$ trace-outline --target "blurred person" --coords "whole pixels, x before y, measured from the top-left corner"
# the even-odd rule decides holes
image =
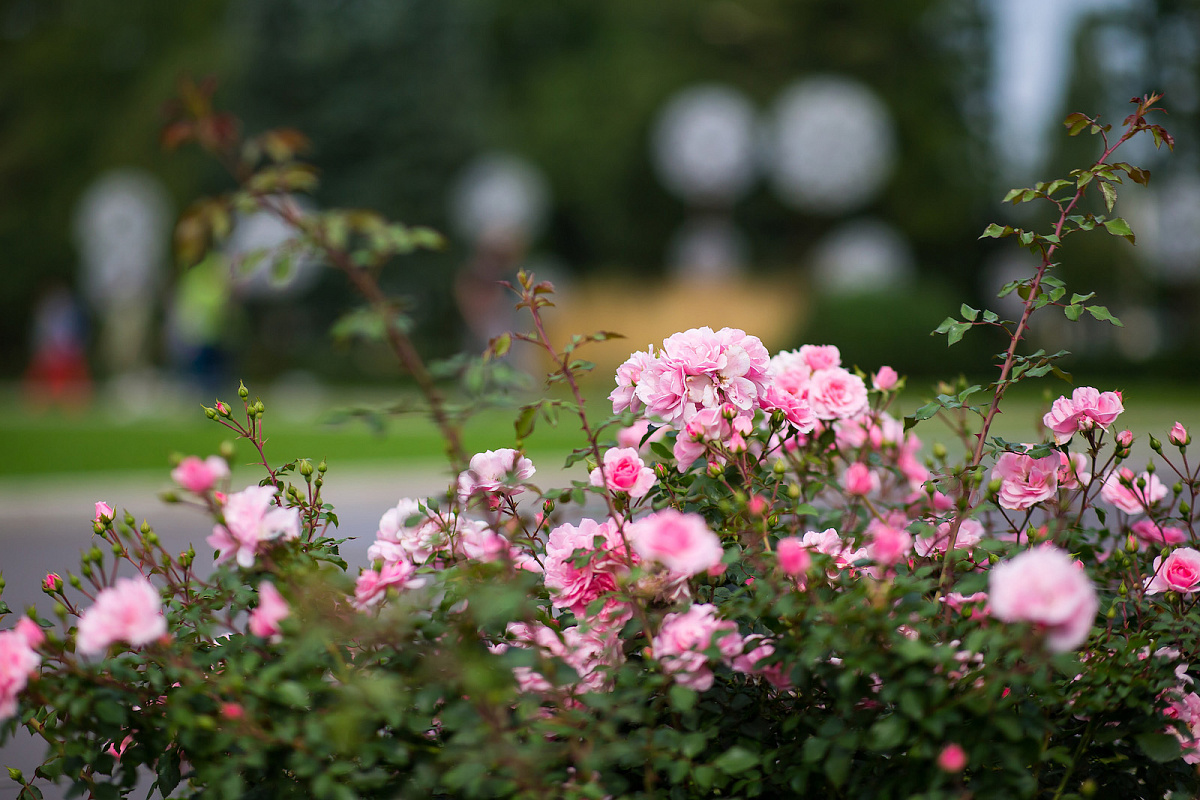
[[[44,290],[35,306],[31,336],[31,361],[24,375],[23,393],[27,402],[37,411],[57,405],[70,410],[82,409],[90,402],[92,383],[86,355],[86,323],[84,313],[70,288],[62,283],[56,283]]]

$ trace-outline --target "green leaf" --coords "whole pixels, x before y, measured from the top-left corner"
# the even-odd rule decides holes
[[[1163,763],[1180,758],[1181,752],[1180,744],[1174,735],[1163,733],[1142,733],[1134,737],[1137,744],[1148,757],[1159,763]]]
[[[1105,181],[1101,181],[1099,185],[1108,211],[1111,212],[1115,204],[1117,197],[1116,190],[1112,183]]]
[[[1070,302],[1074,304],[1085,302],[1095,296],[1095,292],[1091,292],[1085,295],[1076,293],[1073,293]]]
[[[1091,120],[1085,115],[1079,112],[1074,112],[1065,119],[1064,124],[1067,128],[1070,136],[1075,136],[1091,124]]]
[[[1123,218],[1115,218],[1106,220],[1102,223],[1110,235],[1126,237],[1131,243],[1136,243],[1134,234],[1127,222]]]
[[[1077,321],[1080,317],[1083,310],[1082,306],[1078,304],[1072,304],[1064,307],[1064,314],[1066,318],[1072,321]]]
[[[518,441],[525,439],[533,432],[539,404],[535,403],[521,408],[518,417],[514,422],[515,434]]]
[[[877,750],[887,750],[896,747],[906,739],[908,732],[908,725],[904,717],[897,714],[893,714],[878,721],[869,730],[871,748]]]
[[[1001,238],[1009,236],[1016,232],[1011,226],[1001,226],[995,223],[991,223],[979,238]]]
[[[674,684],[668,692],[672,708],[679,712],[686,712],[692,710],[696,705],[698,698],[698,693],[694,690],[679,684]]]
[[[947,346],[952,346],[961,340],[966,332],[970,327],[970,323],[957,323],[948,331]]]
[[[973,308],[964,302],[960,308],[960,312],[963,318],[969,321],[974,322],[979,314],[978,310]]]
[[[758,755],[742,747],[735,745],[720,756],[713,763],[714,767],[729,774],[735,774],[746,770],[757,765],[759,761]]]
[[[1107,321],[1118,327],[1124,327],[1122,322],[1110,313],[1106,306],[1100,305],[1088,306],[1086,310],[1097,320]]]

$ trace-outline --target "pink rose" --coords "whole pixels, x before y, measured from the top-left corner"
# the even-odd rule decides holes
[[[80,615],[77,628],[76,651],[84,655],[100,655],[116,642],[124,642],[134,647],[145,645],[166,634],[167,630],[159,592],[149,580],[140,576],[135,578],[122,578],[98,594],[94,603]]]
[[[1131,530],[1140,540],[1157,545],[1165,544],[1170,545],[1180,544],[1188,540],[1188,532],[1182,528],[1173,526],[1169,527],[1161,527],[1150,519],[1143,519],[1131,525]]]
[[[208,544],[221,552],[217,559],[218,565],[234,556],[240,567],[247,568],[252,566],[257,553],[270,543],[279,540],[292,540],[299,537],[301,524],[298,510],[294,508],[281,508],[273,506],[273,499],[277,491],[275,487],[253,486],[227,497],[223,508],[224,524],[215,525],[212,533],[207,539]]]
[[[1053,432],[1057,444],[1065,443],[1076,432],[1109,427],[1124,410],[1120,394],[1116,392],[1101,392],[1091,387],[1078,387],[1069,400],[1064,396],[1055,400],[1050,411],[1043,417],[1043,424]]]
[[[650,445],[663,440],[669,428],[662,426],[657,427],[653,433],[646,439],[651,424],[650,420],[644,418],[636,421],[631,425],[618,431],[616,437],[618,447],[636,449],[640,453],[648,451]],[[642,439],[646,440],[644,445]]]
[[[388,588],[395,588],[399,590],[417,588],[423,585],[424,579],[415,576],[416,566],[407,561],[396,561],[384,565],[381,570],[365,569],[360,573],[355,586],[355,607],[362,610],[378,605],[384,598]]]
[[[15,630],[0,631],[0,721],[16,715],[17,709],[17,696],[26,687],[29,678],[39,667],[41,658],[29,645],[25,637]]]
[[[870,469],[868,465],[862,462],[855,462],[846,469],[842,477],[842,484],[845,492],[852,496],[866,496],[879,491],[881,483],[878,475]]]
[[[590,473],[590,481],[593,486],[606,488],[611,492],[626,492],[633,500],[645,496],[656,481],[653,470],[647,467],[634,448],[612,448],[605,452],[603,459],[603,476],[599,466]]]
[[[1099,603],[1094,587],[1086,574],[1067,553],[1052,546],[1044,545],[1024,552],[992,568],[989,574],[989,596],[992,616],[1005,622],[1026,621],[1039,626],[1045,633],[1047,647],[1059,653],[1076,648],[1086,640],[1093,624]]]
[[[810,379],[808,389],[808,401],[817,418],[823,420],[834,420],[850,418],[865,410],[868,404],[868,394],[865,384],[861,378],[840,367],[815,370]]]
[[[1100,492],[1102,498],[1119,509],[1129,514],[1143,514],[1150,507],[1167,496],[1169,489],[1153,474],[1146,471],[1136,476],[1131,469],[1123,467],[1110,473],[1106,478]],[[1144,487],[1139,487],[1139,481],[1144,481]]]
[[[62,586],[62,580],[60,576],[55,573],[48,573],[43,580],[42,584],[43,592],[50,593],[60,591]]]
[[[866,548],[869,557],[879,565],[890,566],[899,561],[913,549],[913,540],[911,535],[901,527],[896,525],[885,523],[877,519],[873,519],[867,528],[868,543]]]
[[[577,618],[582,618],[588,605],[601,596],[616,589],[618,578],[628,572],[628,562],[623,541],[612,519],[600,524],[590,519],[583,519],[578,526],[567,523],[553,529],[547,539],[544,562],[545,586],[549,589],[553,606],[572,609]],[[577,567],[576,551],[588,552],[591,556]]]
[[[171,477],[181,488],[196,494],[203,494],[229,475],[229,470],[227,462],[219,456],[214,455],[202,460],[196,456],[189,456],[183,459],[180,463],[171,473]]]
[[[39,625],[27,616],[23,616],[17,623],[14,629],[26,642],[31,649],[35,649],[41,645],[45,639],[45,633]]]
[[[1181,423],[1177,421],[1168,434],[1168,440],[1174,445],[1178,447],[1183,447],[1190,443],[1190,435]]]
[[[950,522],[944,522],[939,524],[934,535],[918,537],[915,543],[915,552],[920,556],[924,557],[939,553],[945,553],[949,540]],[[955,549],[969,549],[981,541],[984,534],[984,526],[976,519],[966,519],[961,522],[955,540]]]
[[[780,569],[786,574],[792,577],[796,577],[806,572],[811,564],[811,557],[808,550],[798,537],[785,537],[778,541],[776,547],[776,553]]]
[[[632,547],[643,558],[663,564],[671,571],[689,576],[704,572],[721,563],[724,553],[717,535],[710,530],[703,517],[694,513],[682,513],[668,508],[645,517],[627,527],[626,535]]]
[[[1146,582],[1146,593],[1153,594],[1168,591],[1183,593],[1193,593],[1200,584],[1200,552],[1188,546],[1174,549],[1164,560],[1161,556],[1155,558],[1153,565],[1154,573]]]
[[[666,614],[659,632],[652,642],[654,654],[667,673],[674,676],[676,683],[698,691],[705,691],[711,688],[714,679],[705,652],[711,645],[715,635],[722,656],[731,659],[742,652],[743,644],[735,623],[718,619],[716,607],[710,604],[695,604],[684,613]]]
[[[1055,496],[1058,489],[1058,472],[1061,464],[1057,453],[1038,459],[1012,452],[1004,452],[998,459],[991,475],[1002,480],[998,501],[1002,507],[1015,510],[1023,510]]]
[[[885,392],[893,388],[898,381],[898,374],[891,366],[882,366],[872,377],[872,383],[874,388],[879,391]]]
[[[278,623],[290,615],[290,608],[282,596],[271,582],[263,581],[258,587],[259,603],[249,614],[248,629],[253,635],[265,638],[272,638],[277,637],[282,633]]]
[[[656,361],[654,353],[639,351],[632,354],[616,371],[616,387],[609,396],[613,406],[613,414],[619,414],[628,410],[636,413],[643,407],[643,403],[637,398],[636,390],[643,371],[648,365]]]
[[[94,521],[103,523],[110,522],[114,519],[115,515],[114,509],[108,503],[101,501],[95,502],[95,512]]]
[[[456,515],[450,514],[443,520],[431,514],[422,506],[421,501],[410,498],[401,498],[395,507],[388,509],[381,517],[376,534],[376,539],[368,549],[367,558],[372,563],[378,560],[389,562],[401,560],[410,560],[418,564],[423,563],[447,545],[444,529],[452,527],[456,521]]]
[[[967,764],[967,757],[963,748],[958,743],[950,743],[945,746],[940,753],[937,760],[939,768],[946,772],[951,773],[961,772]]]
[[[818,370],[840,367],[841,361],[839,348],[834,345],[803,345],[798,352],[800,357],[814,373]]]
[[[1124,448],[1130,447],[1134,440],[1133,432],[1127,429],[1118,433],[1115,438],[1118,445]]]
[[[532,478],[536,471],[531,461],[516,450],[509,448],[502,448],[494,451],[488,450],[472,456],[468,469],[461,473],[458,479],[458,496],[465,504],[473,495],[480,494],[495,496],[499,494],[514,495],[521,493],[525,488],[519,484]]]

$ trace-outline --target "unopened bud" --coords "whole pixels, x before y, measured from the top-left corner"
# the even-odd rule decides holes
[[[789,498],[794,499],[799,499],[802,493],[800,485],[794,484],[789,484],[787,491]]]
[[[135,525],[136,521],[135,517],[131,513],[126,510],[124,514],[124,522],[126,525],[131,527]]]
[[[1179,508],[1181,514],[1186,515],[1190,514],[1191,509],[1189,503],[1185,501],[1181,501]]]
[[[219,415],[228,419],[231,415],[230,407],[224,402],[217,400],[215,403],[215,408]]]
[[[710,462],[707,471],[709,476],[715,478],[721,477],[725,473],[724,466],[716,462]]]
[[[261,416],[265,411],[265,406],[261,399],[256,399],[256,401],[253,408],[256,416]]]
[[[204,412],[206,417],[211,420],[215,420],[218,415],[214,408],[204,407]]]
[[[311,462],[307,459],[300,460],[299,469],[302,476],[309,477],[313,475],[315,470]]]
[[[180,501],[178,494],[172,490],[165,490],[159,494],[159,499],[166,504],[174,504]]]
[[[93,523],[94,534],[103,534],[106,530],[106,525],[103,523],[98,521]]]
[[[102,562],[103,558],[103,554],[99,547],[94,546],[90,549],[89,554],[90,560],[98,563]]]
[[[73,574],[69,574],[68,581],[73,588],[77,590],[81,589],[82,585],[79,577]]]
[[[147,520],[143,520],[143,521],[140,527],[140,531],[144,536],[152,532],[152,529]]]
[[[238,395],[240,399],[245,400],[248,398],[249,393],[243,382],[239,382]]]
[[[317,471],[323,474],[327,471],[328,467],[326,462],[327,461],[323,460],[318,463],[317,467]]]
[[[998,494],[1002,486],[1003,482],[1001,478],[995,478],[988,483],[988,493],[990,496],[994,496]]]
[[[1161,454],[1162,450],[1162,446],[1160,441],[1155,437],[1152,434],[1149,438],[1149,442],[1152,449],[1156,452]]]
[[[1138,489],[1144,490],[1147,484],[1146,477],[1139,476],[1136,481],[1136,486],[1137,484]]]
[[[944,460],[948,455],[948,451],[944,444],[940,442],[936,442],[933,446],[932,450],[934,458],[940,460]]]
[[[1123,597],[1128,594],[1128,589],[1126,584],[1123,580],[1118,587],[1118,594]]]
[[[1115,605],[1110,607],[1105,616],[1109,619],[1114,619],[1116,616],[1116,609]]]
[[[1183,487],[1181,482],[1177,482],[1173,485],[1172,490],[1175,495],[1179,495],[1182,491]]]
[[[781,475],[785,473],[787,468],[785,462],[780,459],[776,459],[772,466],[772,471],[777,475]]]
[[[546,499],[543,503],[543,512],[545,515],[549,515],[553,513],[555,509],[555,504],[554,500],[550,499]]]
[[[13,767],[8,767],[7,769],[11,780],[19,783],[24,786],[25,782],[22,771],[20,769]]]
[[[1139,544],[1137,538],[1131,534],[1127,539],[1125,546],[1126,553],[1136,553],[1139,548]]]
[[[144,540],[148,546],[157,546],[159,543],[159,538],[152,530],[147,532],[144,536]]]
[[[1168,438],[1171,443],[1182,450],[1186,445],[1190,443],[1190,433],[1178,422],[1176,422],[1169,433]]]

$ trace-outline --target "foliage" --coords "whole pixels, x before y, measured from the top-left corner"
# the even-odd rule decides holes
[[[905,382],[886,366],[869,375],[843,368],[836,346],[810,346],[771,357],[753,335],[696,328],[634,355],[618,370],[611,417],[589,416],[578,384],[589,344],[614,337],[606,331],[553,343],[542,325],[554,288],[523,272],[512,289],[533,327],[495,338],[483,361],[491,370],[513,346],[533,345],[553,364],[547,385],[565,387],[570,399],[540,399],[519,410],[513,435],[518,444],[538,426],[577,418],[584,440],[567,465],[586,464],[588,476],[551,490],[534,485],[535,465],[516,448],[466,455],[457,431],[461,417],[414,349],[398,309],[374,279],[395,254],[439,243],[435,234],[355,211],[302,212],[279,195],[311,184],[296,135],[245,138],[210,106],[204,87],[188,86],[167,141],[194,141],[225,163],[240,185],[224,198],[195,205],[180,223],[179,255],[191,261],[221,236],[221,214],[240,206],[272,209],[363,295],[372,325],[421,386],[459,480],[441,497],[403,499],[382,515],[368,568],[349,575],[334,509],[323,496],[325,462],[271,462],[263,434],[264,404],[240,386],[236,402],[217,401],[205,415],[251,445],[265,474],[259,486],[232,492],[226,455],[180,461],[169,500],[188,503],[214,519],[215,570],[198,573],[196,549],[169,555],[151,527],[98,503],[94,542],[77,573],[45,578],[60,623],[24,621],[0,635],[0,711],[47,740],[47,759],[36,778],[67,780],[96,799],[127,796],[145,766],[159,794],[237,798],[830,796],[874,798],[1193,797],[1200,702],[1186,673],[1200,646],[1195,607],[1200,581],[1194,514],[1198,476],[1183,425],[1149,442],[1176,483],[1127,468],[1132,433],[1109,433],[1124,408],[1120,394],[1080,387],[1045,414],[1046,442],[1016,445],[988,434],[1011,385],[1056,372],[1058,354],[1021,351],[1030,316],[1047,307],[1109,319],[1090,294],[1069,293],[1054,275],[1056,255],[1067,237],[1089,230],[1132,236],[1112,213],[1116,183],[1149,176],[1109,157],[1135,134],[1171,142],[1150,117],[1158,97],[1141,98],[1114,142],[1101,122],[1073,115],[1068,126],[1100,135],[1104,153],[1092,166],[1009,197],[1053,203],[1059,220],[1048,233],[990,226],[983,236],[1014,238],[1041,257],[1036,273],[1010,287],[1024,301],[1017,321],[965,305],[938,328],[952,344],[980,325],[1001,330],[1009,342],[992,385],[949,387],[902,423],[888,413]],[[962,456],[937,443],[926,461],[911,428],[936,415],[959,436]],[[118,573],[149,579],[158,591],[114,613],[109,599],[128,590]],[[23,799],[39,796],[31,779],[14,773]],[[1091,187],[1105,214],[1083,207]]]

